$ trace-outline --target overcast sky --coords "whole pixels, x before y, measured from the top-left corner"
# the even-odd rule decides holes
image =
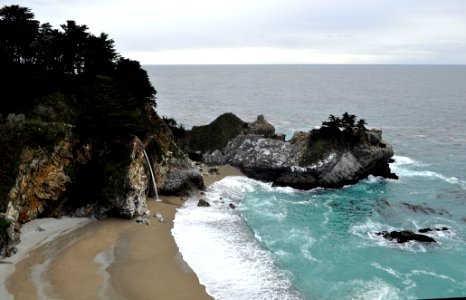
[[[212,64],[285,63],[350,63],[405,64],[466,64],[466,0],[130,0],[20,0],[13,3],[31,8],[40,22],[49,22],[56,28],[67,20],[74,20],[79,24],[86,24],[95,35],[105,31],[115,40],[117,49],[123,56],[138,60],[144,64]],[[1,5],[13,4],[4,0],[0,0]]]

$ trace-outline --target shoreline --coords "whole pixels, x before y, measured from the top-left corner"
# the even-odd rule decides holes
[[[17,254],[7,261],[12,261],[10,274],[2,271],[4,286],[4,291],[0,291],[0,297],[12,295],[19,299],[32,299],[52,297],[60,299],[186,299],[213,299],[208,293],[205,286],[200,283],[198,277],[183,259],[171,232],[177,209],[184,203],[181,196],[161,196],[162,203],[149,198],[147,202],[151,213],[149,226],[122,219],[111,218],[91,223],[89,218],[84,224],[61,231],[32,248],[25,249],[22,256]],[[238,169],[230,166],[220,166],[218,175],[210,175],[207,167],[203,165],[203,176],[206,187],[230,175],[243,175]],[[37,233],[50,234],[50,232],[35,232],[36,226],[33,222],[44,219],[38,219],[24,225],[32,228],[33,237]],[[18,249],[29,242],[30,235],[25,236],[23,231]],[[160,212],[165,220],[162,224],[154,216],[155,212]]]
[[[17,252],[13,255],[4,259],[2,264],[0,264],[0,299],[12,299],[13,294],[10,294],[7,288],[6,283],[8,279],[16,270],[16,265],[20,262],[28,258],[32,252],[48,243],[49,243],[63,235],[78,229],[83,226],[94,221],[88,218],[76,218],[64,217],[60,219],[46,218],[33,220],[25,224],[21,228],[21,242],[16,246]],[[39,228],[45,229],[39,232]]]

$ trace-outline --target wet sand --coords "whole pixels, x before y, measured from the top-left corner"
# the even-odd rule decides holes
[[[160,196],[162,202],[157,202],[153,199],[148,199],[149,208],[151,212],[150,225],[138,224],[133,221],[112,218],[88,224],[69,233],[63,235],[29,252],[26,258],[16,263],[14,272],[6,281],[7,291],[18,299],[153,299],[212,299],[200,283],[196,275],[184,261],[171,234],[176,210],[183,202],[182,197],[168,196]],[[208,175],[207,168],[204,168],[204,181],[207,186],[227,176],[242,175],[238,170],[230,166],[221,166],[219,175]],[[165,220],[161,223],[154,216],[155,212],[160,212]]]

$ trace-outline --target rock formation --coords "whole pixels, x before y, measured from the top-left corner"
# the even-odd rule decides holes
[[[182,194],[192,187],[202,188],[204,186],[201,173],[178,147],[175,143],[170,130],[151,108],[148,112],[153,123],[153,130],[149,132],[143,141],[134,135],[126,134],[81,140],[75,137],[70,131],[61,139],[44,147],[31,145],[21,149],[18,161],[17,173],[6,199],[0,199],[7,205],[0,217],[0,257],[11,255],[19,241],[21,224],[40,217],[58,217],[64,215],[86,217],[93,216],[99,218],[111,215],[127,218],[136,218],[145,219],[149,214],[145,198],[149,192],[149,173],[143,151],[146,147],[149,154],[159,191],[166,194]]]
[[[391,145],[382,140],[382,134],[380,130],[365,130],[365,136],[355,143],[331,145],[329,141],[315,138],[312,131],[308,133],[297,132],[289,142],[273,138],[269,138],[264,135],[239,135],[232,139],[225,148],[204,154],[203,158],[205,163],[212,165],[230,164],[239,168],[247,175],[256,179],[273,182],[276,186],[289,186],[300,189],[309,189],[317,187],[341,187],[348,184],[352,184],[370,175],[392,178],[396,178],[395,174],[391,173],[388,163],[394,153]],[[328,142],[327,148],[323,150],[319,149],[320,153],[314,153],[312,145],[321,145]],[[309,157],[319,157],[313,161],[309,161]]]
[[[247,133],[250,134],[257,135],[261,135],[267,137],[272,137],[275,133],[275,129],[273,125],[266,121],[264,116],[263,115],[259,115],[255,121],[249,124]]]
[[[376,235],[381,236],[386,239],[390,241],[394,241],[401,244],[406,242],[413,241],[424,243],[436,243],[436,241],[432,238],[426,235],[421,234],[417,234],[411,231],[405,230],[401,231],[393,231],[389,232],[387,231],[377,232]]]

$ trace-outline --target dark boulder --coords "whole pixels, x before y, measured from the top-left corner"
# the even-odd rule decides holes
[[[237,207],[232,203],[230,203],[229,206],[231,209],[235,209]]]
[[[219,167],[218,166],[214,166],[214,167],[209,168],[208,172],[210,173],[208,174],[215,175],[219,175],[220,173]]]
[[[447,227],[443,227],[441,228],[437,228],[431,229],[433,228],[427,228],[419,229],[418,232],[420,233],[424,233],[436,231],[448,231],[448,228]]]
[[[411,231],[405,230],[401,231],[393,231],[389,232],[387,231],[377,232],[376,235],[381,236],[386,239],[391,241],[395,241],[400,244],[405,243],[410,241],[414,241],[424,243],[436,243],[436,241],[432,238],[426,235],[421,234],[417,234]]]
[[[210,207],[210,203],[207,201],[203,199],[200,199],[197,205],[199,207]]]

